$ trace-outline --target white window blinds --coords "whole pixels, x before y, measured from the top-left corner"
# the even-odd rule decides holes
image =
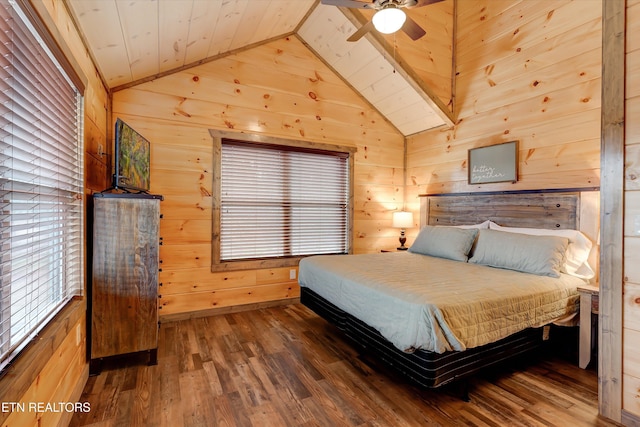
[[[83,265],[83,187],[82,108],[81,95],[70,83],[59,65],[21,12],[8,2],[0,1],[0,151],[0,207],[1,235],[0,268],[0,367],[4,366],[21,347],[28,342],[71,297],[81,292],[84,280]]]
[[[261,145],[227,140],[223,140],[221,158],[220,261],[289,257],[318,254],[346,253],[348,249],[349,209],[349,153],[318,151],[271,145]]]

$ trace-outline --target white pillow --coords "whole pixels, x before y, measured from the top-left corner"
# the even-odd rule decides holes
[[[596,275],[588,263],[589,255],[592,247],[592,243],[584,234],[577,230],[567,229],[546,229],[526,228],[504,227],[490,221],[490,229],[494,230],[533,235],[547,235],[563,237],[569,239],[569,243],[566,253],[566,260],[560,271],[581,278],[590,279]]]
[[[474,228],[479,229],[489,229],[491,220],[487,220],[483,222],[478,224],[466,225],[460,225],[454,226],[454,227],[466,229]]]

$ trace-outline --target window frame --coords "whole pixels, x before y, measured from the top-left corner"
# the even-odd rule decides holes
[[[221,261],[221,174],[222,140],[227,139],[251,143],[278,145],[285,147],[291,147],[299,149],[310,149],[348,154],[348,200],[347,253],[353,253],[353,197],[354,155],[358,148],[353,147],[299,140],[292,140],[255,134],[248,134],[214,130],[209,130],[213,143],[213,169],[212,220],[212,236],[211,271],[216,272],[297,266],[300,260],[306,256],[295,256],[266,259],[256,259],[225,261]]]
[[[42,318],[36,322],[29,332],[21,335],[15,342],[11,341],[12,300],[0,306],[0,333],[9,333],[9,340],[0,344],[0,378],[4,379],[10,367],[15,366],[19,361],[32,356],[25,354],[40,346],[44,335],[55,323],[68,316],[69,307],[77,307],[77,303],[83,299],[86,282],[85,268],[86,264],[84,242],[86,236],[85,223],[84,176],[84,94],[86,87],[86,77],[78,71],[64,53],[66,45],[60,38],[60,34],[50,29],[37,12],[37,7],[27,0],[16,0],[13,6],[21,17],[14,20],[25,20],[23,32],[32,34],[35,39],[34,44],[40,44],[44,50],[48,50],[47,55],[53,58],[54,66],[75,92],[75,104],[74,113],[77,119],[75,131],[76,137],[75,153],[77,157],[78,191],[66,190],[75,201],[64,206],[75,208],[77,214],[74,218],[76,229],[74,233],[79,237],[77,245],[68,245],[68,233],[61,236],[64,255],[60,256],[60,270],[56,276],[61,282],[55,282],[55,287],[59,286],[60,296]],[[72,251],[76,253],[75,257],[77,261],[74,265],[76,269],[70,272],[69,265],[64,262]],[[14,282],[11,277],[9,283],[3,286],[3,293],[11,299]],[[71,281],[78,286],[68,285],[66,277],[71,274],[75,275],[77,280]],[[12,215],[13,208],[9,202],[7,215]],[[3,250],[11,251],[10,242]],[[7,275],[11,274],[11,265],[8,265]],[[7,225],[7,229],[11,234],[11,227]],[[55,292],[54,286],[50,291]]]

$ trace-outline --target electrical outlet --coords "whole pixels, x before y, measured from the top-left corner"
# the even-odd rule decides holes
[[[102,158],[103,157],[105,153],[104,152],[104,148],[102,144],[98,144],[98,156]]]
[[[82,336],[81,325],[77,325],[76,330],[76,346],[79,346],[82,340]]]
[[[296,270],[294,269],[290,269],[290,280],[292,280],[296,279]]]

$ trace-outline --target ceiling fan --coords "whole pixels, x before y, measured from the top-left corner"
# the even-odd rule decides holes
[[[426,34],[425,30],[422,28],[401,9],[406,8],[416,8],[439,2],[444,0],[372,0],[368,2],[353,0],[321,0],[321,4],[351,8],[368,9],[377,11],[371,20],[361,27],[346,40],[352,42],[359,40],[365,34],[373,29],[385,34],[391,34],[401,29],[413,40],[417,40]]]

